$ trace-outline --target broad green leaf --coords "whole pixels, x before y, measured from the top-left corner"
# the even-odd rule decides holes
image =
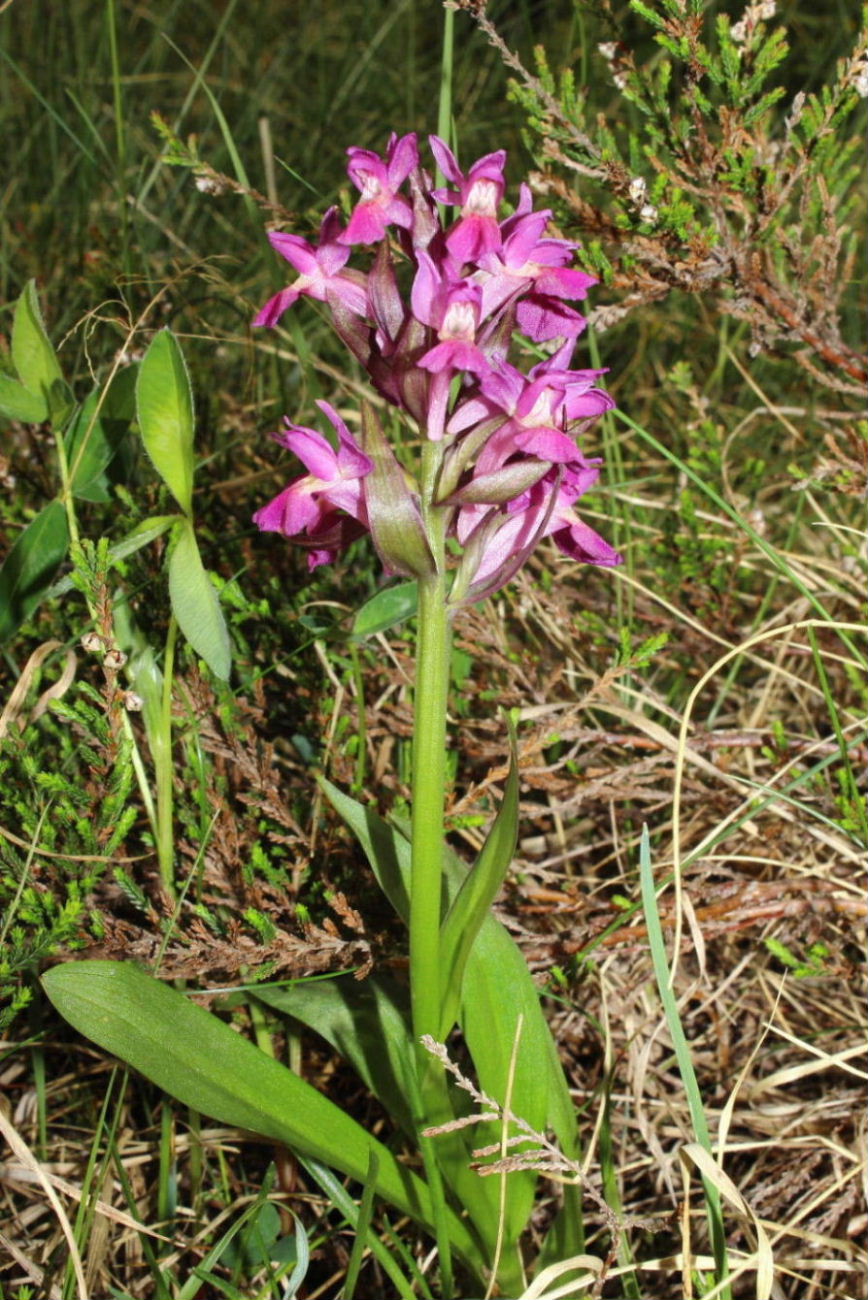
[[[372,537],[379,556],[387,570],[411,578],[430,576],[434,571],[434,561],[417,504],[406,480],[405,474],[384,434],[375,410],[368,402],[362,402],[362,447],[373,463],[373,469],[364,479],[365,500]]]
[[[44,403],[47,413],[58,425],[67,417],[72,405],[71,393],[63,378],[56,354],[45,329],[36,291],[35,280],[29,280],[16,304],[11,335],[11,355],[19,378],[24,387]]]
[[[517,756],[514,729],[511,729],[511,761],[502,803],[474,865],[464,878],[441,927],[441,1023],[439,1037],[444,1042],[456,1021],[466,965],[478,933],[500,889],[515,852],[518,826],[519,786]]]
[[[346,977],[297,982],[284,987],[257,987],[256,996],[270,1007],[301,1022],[320,1035],[353,1066],[360,1078],[407,1133],[415,1136],[415,1128],[409,1100],[409,1087],[406,1072],[414,1057],[407,993],[394,981],[380,976],[370,976],[361,981]]]
[[[0,643],[5,642],[33,611],[47,594],[56,571],[66,556],[69,543],[68,523],[65,507],[56,499],[43,508],[17,539],[0,569]]]
[[[73,419],[65,435],[66,452],[72,490],[76,496],[84,496],[100,478],[115,455],[135,415],[135,370],[128,368],[117,373],[106,390],[99,388],[92,391]]]
[[[575,1149],[575,1116],[562,1068],[525,959],[506,929],[490,912],[482,923],[466,963],[458,1018],[482,1089],[497,1100],[506,1098],[511,1057],[520,1016],[522,1029],[512,1093],[512,1111],[540,1131],[550,1124],[568,1155]],[[411,870],[411,846],[406,836],[323,778],[320,787],[362,845],[382,888],[406,923],[409,915],[408,894]],[[509,1237],[516,1238],[525,1225],[533,1203],[535,1174],[510,1174],[507,1213]],[[467,874],[467,866],[448,847],[444,855],[444,882],[447,905],[454,898]]]
[[[366,601],[357,613],[353,621],[352,634],[353,639],[360,640],[384,631],[415,615],[418,605],[418,582],[410,581],[385,588]]]
[[[172,609],[182,631],[192,647],[217,677],[227,681],[231,670],[231,649],[228,631],[216,591],[202,563],[191,520],[185,519],[180,527],[169,558],[169,587]]]
[[[0,372],[0,416],[28,424],[37,424],[47,420],[49,414],[47,398],[41,393],[34,393],[10,375]]]
[[[165,328],[155,335],[141,363],[136,386],[136,400],[139,426],[145,447],[155,467],[186,514],[191,514],[194,467],[193,446],[193,406],[191,385],[181,349],[170,331]]]
[[[377,1192],[397,1208],[430,1229],[433,1214],[428,1187],[350,1117],[309,1084],[263,1052],[215,1016],[129,962],[72,961],[49,970],[41,981],[52,1003],[73,1027],[136,1069],[183,1104],[222,1122],[282,1143],[365,1183],[373,1151],[378,1161]],[[470,1261],[478,1250],[466,1226],[452,1213],[448,1224],[456,1250]]]

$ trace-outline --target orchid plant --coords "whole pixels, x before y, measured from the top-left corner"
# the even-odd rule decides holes
[[[431,153],[445,184],[437,185],[423,165],[415,134],[391,137],[384,157],[362,148],[349,149],[349,177],[361,194],[346,222],[335,206],[324,215],[316,243],[276,230],[269,241],[299,274],[258,312],[254,324],[274,327],[302,295],[323,303],[339,336],[366,372],[378,400],[363,401],[356,435],[332,404],[318,402],[330,433],[289,423],[275,436],[307,470],[258,511],[255,523],[305,546],[310,568],[333,562],[355,541],[369,533],[386,574],[416,584],[417,624],[410,826],[385,820],[323,779],[322,788],[361,842],[381,886],[409,927],[409,988],[382,975],[255,988],[259,1001],[326,1037],[349,1060],[422,1155],[418,1175],[315,1090],[177,992],[120,963],[80,963],[48,973],[45,987],[68,1018],[192,1107],[288,1143],[303,1160],[321,1162],[355,1178],[429,1230],[437,1240],[441,1293],[454,1295],[454,1258],[475,1283],[514,1297],[526,1285],[522,1240],[533,1207],[538,1170],[520,1155],[521,1132],[552,1130],[567,1160],[579,1155],[570,1095],[524,958],[491,909],[516,850],[519,786],[514,737],[503,801],[477,859],[470,868],[449,849],[444,831],[451,626],[458,611],[495,593],[511,580],[545,536],[575,561],[613,567],[621,558],[576,512],[576,503],[598,480],[601,461],[586,454],[581,438],[613,401],[598,383],[603,372],[569,366],[585,321],[577,307],[595,280],[571,265],[576,245],[547,233],[551,212],[534,209],[530,187],[522,185],[514,211],[502,216],[506,154],[497,150],[463,170],[443,139],[430,137]],[[497,1102],[497,1113],[475,1115],[431,1044],[444,1042],[458,1025],[482,1093]],[[580,1192],[569,1186],[536,1264],[542,1268],[583,1249]],[[479,1125],[502,1124],[495,1178],[472,1167]],[[542,358],[525,371],[520,361],[532,352]],[[84,993],[80,971],[87,965],[93,978]]]

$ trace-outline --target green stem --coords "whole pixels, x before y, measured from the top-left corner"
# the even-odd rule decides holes
[[[447,602],[443,511],[433,505],[442,456],[442,444],[428,441],[423,448],[421,470],[421,509],[437,572],[419,580],[412,772],[410,925],[409,930],[411,1003],[413,1034],[417,1051],[418,1086],[414,1091],[414,1109],[419,1117],[419,1130],[427,1124],[444,1122],[452,1117],[443,1077],[435,1071],[419,1039],[426,1034],[437,1036],[440,1023],[440,937],[444,839],[447,710],[451,657],[451,628]],[[420,1135],[420,1147],[432,1196],[443,1293],[446,1300],[452,1295],[452,1266],[444,1187],[435,1142]]]
[[[441,444],[428,441],[422,450],[421,503],[423,517],[437,568],[436,574],[419,580],[412,767],[412,808],[411,831],[412,867],[409,938],[412,1019],[416,1043],[425,1034],[437,1035],[439,1029],[440,969],[439,961],[446,773],[446,734],[451,644],[451,630],[446,601],[445,549],[442,513],[432,506],[442,455]]]
[[[416,1040],[425,1034],[438,1035],[440,1008],[440,969],[439,960],[443,858],[446,764],[446,727],[451,641],[444,576],[440,573],[420,581],[412,774],[412,873],[410,907],[410,968],[413,1027]]]

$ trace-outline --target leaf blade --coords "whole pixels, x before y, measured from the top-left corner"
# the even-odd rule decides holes
[[[65,419],[71,405],[71,393],[64,380],[58,360],[45,328],[36,290],[36,282],[32,278],[26,285],[15,306],[10,344],[13,363],[22,385],[44,402],[47,416],[59,423]]]
[[[188,517],[179,526],[169,560],[169,591],[173,612],[184,635],[192,647],[219,679],[228,680],[231,670],[231,645],[228,631],[217,593],[203,565],[191,522]]]
[[[48,593],[54,575],[66,556],[69,544],[69,532],[66,511],[61,502],[55,499],[44,507],[17,539],[0,568],[0,643],[7,641],[37,607]]]
[[[318,1091],[235,1032],[221,1020],[129,962],[80,961],[59,965],[43,975],[43,985],[54,1006],[74,1027],[108,1051],[120,1057],[179,1101],[220,1121],[284,1143],[365,1184],[372,1150],[378,1158],[377,1188],[380,1195],[430,1229],[432,1212],[428,1188],[385,1147]],[[449,1224],[458,1250],[472,1258],[476,1247],[463,1224],[453,1215]]]
[[[518,829],[519,783],[515,734],[511,728],[511,755],[509,771],[500,808],[474,864],[462,882],[441,927],[441,1022],[439,1034],[441,1041],[445,1041],[456,1020],[467,963],[478,933],[500,889],[515,852]]]
[[[193,405],[191,385],[182,352],[169,328],[160,331],[154,336],[141,363],[136,384],[136,407],[141,436],[148,454],[158,472],[185,513],[191,515],[194,468],[193,445]]]

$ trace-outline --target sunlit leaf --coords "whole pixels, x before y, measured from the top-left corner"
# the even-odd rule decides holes
[[[227,680],[231,670],[231,648],[229,634],[216,591],[203,565],[191,522],[187,519],[179,527],[169,558],[169,587],[172,610],[185,637],[215,675],[223,680]]]
[[[518,825],[519,783],[515,737],[512,733],[510,768],[500,809],[489,831],[484,845],[470,871],[465,875],[441,928],[440,954],[441,960],[441,1023],[439,1037],[444,1041],[454,1025],[457,1015],[466,965],[480,928],[484,922],[500,889],[515,852]]]
[[[377,1156],[377,1192],[398,1209],[430,1228],[433,1214],[428,1187],[348,1115],[309,1084],[190,999],[128,962],[72,961],[48,971],[42,983],[54,1006],[74,1028],[137,1070],[183,1104],[214,1119],[287,1145],[305,1156],[320,1160],[363,1184],[367,1179],[372,1150]],[[449,1213],[449,1230],[457,1251],[472,1260],[477,1248],[465,1225]]]
[[[28,424],[36,424],[47,420],[49,412],[47,398],[41,393],[34,393],[10,375],[0,372],[0,415],[7,419],[15,420]]]
[[[64,380],[56,354],[45,329],[37,295],[35,281],[30,279],[16,304],[11,334],[11,355],[17,374],[23,386],[43,402],[48,416],[58,424],[63,422],[72,408],[72,399],[70,391]]]
[[[418,583],[413,580],[384,588],[364,603],[355,616],[352,629],[352,638],[360,640],[384,631],[415,615],[418,605]]]
[[[141,363],[136,386],[136,400],[139,426],[145,447],[155,467],[186,514],[191,514],[194,466],[193,445],[193,403],[191,386],[185,362],[178,343],[167,328],[155,335]]]

